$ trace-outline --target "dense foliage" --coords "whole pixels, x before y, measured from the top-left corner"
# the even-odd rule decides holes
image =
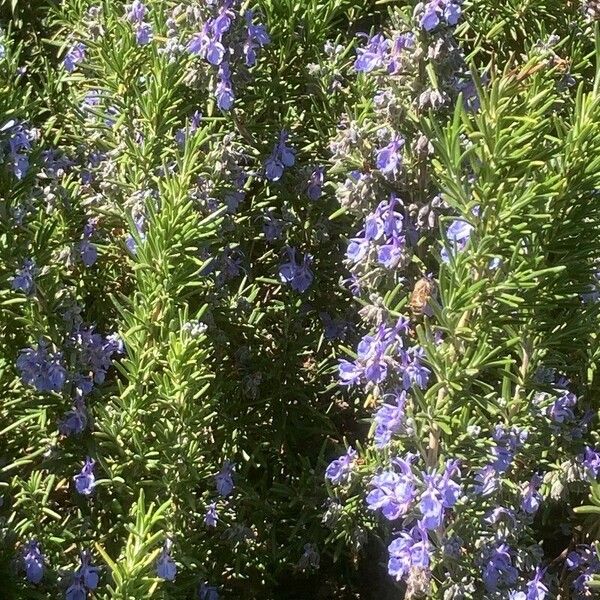
[[[399,598],[544,600],[591,597],[600,584],[598,537],[600,442],[597,431],[600,285],[600,11],[593,1],[443,0],[364,3],[353,0],[145,0],[60,0],[38,2],[0,2],[0,363],[0,591],[3,598],[132,599],[151,598]]]

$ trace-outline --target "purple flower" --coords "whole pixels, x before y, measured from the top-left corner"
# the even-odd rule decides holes
[[[53,391],[60,392],[64,386],[67,378],[67,372],[62,363],[62,353],[58,352],[49,353],[47,347],[47,343],[41,340],[36,348],[23,349],[15,364],[21,373],[21,378],[24,383],[31,385],[37,390],[41,392]]]
[[[313,201],[317,201],[321,197],[322,193],[322,189],[324,182],[324,167],[319,166],[315,168],[312,172],[306,189],[306,193],[309,198]]]
[[[14,291],[21,291],[26,295],[32,294],[35,289],[35,283],[34,279],[38,271],[34,259],[27,259],[23,264],[23,266],[15,275],[11,280],[11,286]]]
[[[547,586],[542,581],[545,571],[538,567],[537,566],[534,576],[526,585],[527,591],[524,600],[545,600],[548,590]]]
[[[136,43],[139,45],[145,45],[150,43],[153,39],[153,29],[151,24],[145,22],[141,22],[136,25],[135,30]]]
[[[501,425],[496,425],[494,432],[492,436],[497,445],[492,448],[491,453],[493,458],[492,467],[499,473],[503,473],[509,469],[517,449],[521,447],[527,438],[527,432],[516,427],[506,428]]]
[[[226,111],[232,108],[235,98],[231,81],[230,69],[228,63],[224,62],[219,66],[218,77],[219,77],[215,92],[215,96],[217,100],[217,105],[221,111]]]
[[[361,366],[341,358],[338,365],[338,376],[341,385],[355,385],[360,383],[364,371]]]
[[[571,421],[576,418],[572,409],[577,403],[577,399],[576,395],[565,390],[564,390],[560,396],[548,407],[544,413],[550,419],[558,423],[563,423]]]
[[[400,351],[401,360],[400,369],[402,373],[402,380],[404,389],[408,390],[414,387],[425,389],[428,384],[431,371],[426,367],[421,362],[424,357],[425,352],[423,348],[419,346],[413,346],[407,351]]]
[[[272,242],[276,240],[281,236],[283,229],[283,221],[268,214],[264,216],[265,222],[263,226],[263,230],[265,237],[267,241]]]
[[[26,574],[26,577],[29,582],[36,584],[42,580],[44,573],[44,558],[41,552],[40,545],[37,541],[31,540],[24,546],[22,558]]]
[[[466,246],[469,240],[473,230],[473,226],[466,221],[457,219],[452,222],[445,234],[450,245],[450,250],[446,246],[442,250],[441,255],[443,262],[449,262],[451,253],[462,251]]]
[[[99,579],[99,568],[91,565],[91,557],[89,552],[86,551],[81,554],[81,565],[79,569],[79,575],[81,576],[83,583],[88,590],[95,590],[98,585]]]
[[[511,553],[509,548],[506,544],[502,543],[487,550],[482,577],[485,587],[488,592],[497,592],[499,587],[507,587],[515,584],[518,577],[518,570],[513,566]]]
[[[382,448],[388,445],[392,439],[393,435],[404,430],[405,422],[406,390],[395,394],[391,394],[396,404],[386,403],[382,404],[374,415],[375,430],[374,433],[374,440],[376,448]]]
[[[88,590],[94,591],[98,585],[99,577],[99,568],[90,565],[90,557],[88,552],[83,552],[81,559],[82,563],[79,569],[75,572],[72,583],[66,591],[66,600],[86,600]]]
[[[378,262],[388,269],[392,269],[396,268],[403,258],[406,246],[406,241],[404,236],[393,236],[387,243],[379,247],[377,256]]]
[[[145,5],[139,0],[134,0],[131,4],[126,6],[126,19],[132,23],[141,23],[146,15],[147,9]]]
[[[426,476],[426,481],[428,481],[428,486],[421,496],[419,507],[423,517],[421,521],[425,529],[436,529],[442,525],[443,521],[443,506],[440,494],[434,484],[434,479],[430,476]]]
[[[351,447],[349,447],[346,453],[331,462],[326,469],[325,473],[325,477],[331,481],[332,485],[336,486],[347,481],[353,468],[354,462],[357,456],[357,452]]]
[[[59,432],[65,436],[82,433],[86,429],[88,418],[84,400],[82,396],[78,396],[71,410],[67,412],[59,425]]]
[[[218,41],[214,39],[210,39],[206,47],[205,56],[206,60],[214,66],[218,66],[222,64],[225,57],[225,47]]]
[[[402,56],[406,50],[413,49],[415,45],[415,38],[414,33],[410,32],[397,35],[392,42],[391,55],[388,67],[388,72],[391,74],[395,74],[400,70],[402,63]]]
[[[277,181],[282,177],[285,167],[292,167],[295,163],[295,151],[290,147],[286,145],[288,137],[287,133],[283,129],[279,135],[278,141],[269,157],[265,162],[265,177],[271,181]]]
[[[461,9],[460,5],[456,2],[451,1],[446,3],[446,5],[444,8],[444,17],[446,22],[449,26],[453,26],[457,24],[460,18],[461,14]]]
[[[232,22],[233,12],[228,9],[227,5],[223,5],[220,10],[216,17],[212,20],[211,25],[212,31],[214,36],[220,40],[229,30],[231,26]]]
[[[390,41],[380,34],[376,34],[370,39],[366,36],[368,40],[366,47],[357,49],[357,59],[355,60],[354,67],[356,71],[367,73],[384,66],[388,56],[390,48]]]
[[[70,73],[74,71],[77,67],[85,58],[86,46],[81,42],[76,42],[70,49],[66,55],[63,61],[63,65],[66,70]]]
[[[82,328],[74,332],[70,337],[69,342],[77,352],[79,374],[76,378],[76,383],[84,395],[90,393],[94,384],[102,384],[105,380],[106,374],[112,363],[114,354],[120,354],[123,350],[122,341],[115,333],[105,338],[96,332],[91,327],[86,329]]]
[[[405,329],[407,323],[406,319],[400,319],[395,327],[387,327],[382,324],[374,335],[367,335],[360,342],[357,349],[357,357],[354,363],[342,359],[339,363],[339,376],[341,385],[352,385],[360,382],[363,378],[367,381],[374,383],[382,383],[388,375],[388,364],[395,364],[392,358],[386,355],[393,344],[398,343],[402,345],[401,331]]]
[[[227,459],[223,464],[221,471],[215,476],[215,483],[217,491],[220,495],[225,497],[231,494],[234,488],[233,473],[234,467]]]
[[[158,578],[168,581],[172,581],[176,578],[177,568],[175,563],[170,555],[171,544],[170,540],[167,539],[159,556],[156,563],[156,573]]]
[[[205,513],[204,522],[207,527],[216,527],[218,520],[218,513],[216,507],[216,503],[214,502],[209,504],[207,508]]]
[[[405,142],[403,138],[396,135],[388,145],[376,151],[376,167],[387,177],[395,177],[402,164],[402,156],[400,152],[404,146]]]
[[[73,478],[77,492],[85,496],[90,496],[94,491],[96,483],[93,471],[95,465],[95,461],[87,456],[81,471]]]
[[[491,495],[498,488],[499,482],[497,476],[497,472],[492,465],[488,465],[476,471],[474,489],[475,493],[479,494],[485,497]]]
[[[586,477],[591,481],[595,481],[600,473],[600,454],[588,446],[586,446],[583,456],[581,459],[582,464]]]
[[[79,251],[82,261],[86,267],[90,267],[94,265],[97,259],[98,253],[96,245],[92,243],[87,239],[85,239],[80,242],[79,247]]]
[[[355,264],[360,262],[364,259],[368,252],[369,248],[369,243],[367,239],[361,238],[353,238],[349,241],[346,253],[346,258]]]
[[[540,475],[534,475],[529,483],[525,485],[521,502],[521,509],[528,514],[534,515],[538,510],[542,501],[542,497],[538,490],[538,489],[542,482]]]
[[[415,482],[410,465],[410,460],[397,459],[396,465],[400,467],[400,473],[393,471],[385,471],[373,477],[370,484],[373,488],[366,497],[366,501],[370,510],[381,510],[386,519],[395,520],[404,515],[410,508],[417,494],[415,488]]]
[[[408,576],[414,568],[416,569],[428,571],[431,560],[432,549],[428,537],[427,532],[421,527],[417,525],[410,530],[401,532],[397,538],[392,541],[388,547],[389,558],[388,563],[388,573],[398,581]]]
[[[429,32],[437,27],[440,23],[441,0],[432,0],[425,4],[423,12],[419,19],[419,23],[420,27]]]
[[[574,590],[583,597],[587,597],[589,593],[587,586],[592,576],[600,572],[600,562],[596,550],[591,546],[582,544],[577,546],[575,550],[569,553],[565,562],[568,569],[572,571],[574,570],[578,571],[578,577],[573,581],[572,586]]]
[[[209,20],[203,26],[201,31],[193,36],[187,47],[188,51],[193,54],[197,54],[214,66],[219,66],[225,58],[226,49],[221,42],[221,36],[215,34],[213,30],[213,23]]]
[[[246,66],[253,66],[256,62],[256,50],[258,47],[262,47],[270,42],[270,38],[263,24],[253,24],[254,14],[252,10],[246,10],[245,15],[247,36],[243,46],[243,50],[245,57]]]
[[[343,338],[347,325],[346,321],[340,318],[333,318],[326,312],[320,312],[319,315],[324,327],[324,335],[326,339],[330,340]]]
[[[312,257],[309,253],[303,256],[302,262],[298,263],[296,259],[296,248],[287,248],[288,261],[283,263],[279,269],[279,275],[282,282],[287,283],[296,291],[302,293],[306,291],[312,283],[314,276],[310,268],[312,261]]]
[[[461,490],[460,486],[452,478],[455,474],[460,475],[457,461],[448,461],[443,475],[435,474],[423,474],[423,480],[427,485],[426,489],[421,495],[419,508],[423,517],[421,521],[422,525],[425,529],[436,529],[443,524],[444,509],[453,507],[459,499]]]

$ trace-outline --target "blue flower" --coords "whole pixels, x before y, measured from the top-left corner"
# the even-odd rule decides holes
[[[88,420],[87,412],[83,396],[79,395],[75,401],[72,409],[66,413],[63,419],[59,425],[59,432],[63,435],[81,434],[85,430]]]
[[[231,26],[233,14],[231,10],[228,9],[227,5],[223,5],[220,10],[216,17],[211,21],[211,27],[213,34],[216,38],[221,39],[229,30]]]
[[[346,453],[331,462],[326,469],[325,474],[326,479],[329,479],[334,486],[344,483],[348,480],[358,453],[351,447],[349,447]]]
[[[60,392],[64,387],[67,377],[67,372],[62,363],[62,353],[58,352],[48,352],[46,341],[41,340],[36,348],[23,349],[15,364],[21,373],[21,378],[24,383],[31,385],[37,390],[41,392],[46,392],[51,391]]]
[[[380,34],[377,34],[372,37],[365,36],[368,40],[366,47],[357,49],[357,59],[355,60],[354,67],[356,71],[367,73],[379,68],[383,67],[387,59],[390,47],[390,41]]]
[[[281,281],[290,285],[293,290],[302,293],[306,291],[312,283],[314,276],[310,268],[312,261],[312,257],[309,253],[303,256],[302,262],[298,263],[296,259],[296,248],[289,248],[286,250],[288,257],[288,261],[279,266],[279,274]]]
[[[394,434],[403,431],[405,426],[405,409],[407,398],[405,390],[391,395],[395,402],[394,404],[388,403],[383,403],[374,415],[375,430],[374,433],[374,440],[376,448],[383,448],[389,444]]]
[[[254,12],[248,8],[245,13],[247,37],[244,43],[243,50],[245,57],[246,66],[253,66],[256,62],[256,50],[258,47],[262,47],[270,42],[270,38],[263,24],[253,24]]]
[[[311,174],[308,183],[306,190],[306,194],[312,201],[316,201],[321,197],[322,193],[322,189],[324,182],[324,167],[320,166],[314,169]]]
[[[74,71],[81,62],[85,59],[86,47],[82,42],[76,42],[70,49],[66,55],[63,61],[63,65],[65,69],[70,73]]]
[[[427,533],[421,526],[417,525],[409,531],[402,531],[397,538],[392,541],[388,547],[389,560],[388,561],[388,572],[392,577],[398,581],[407,577],[414,569],[418,569],[428,571],[431,562],[432,548]]]
[[[440,23],[440,0],[432,0],[425,5],[424,10],[419,19],[419,24],[424,30],[429,32],[437,27]]]
[[[402,165],[402,158],[401,151],[404,146],[405,142],[403,138],[396,135],[388,145],[376,151],[376,166],[382,173],[388,177],[393,177],[397,174],[398,170]]]
[[[215,477],[215,483],[217,491],[220,495],[225,497],[231,494],[234,488],[233,473],[234,467],[227,459],[223,464],[220,472]]]
[[[585,473],[587,478],[591,481],[595,481],[600,473],[600,454],[588,446],[586,446],[583,455],[580,459]]]
[[[146,15],[147,9],[145,5],[139,0],[134,0],[131,4],[126,6],[126,18],[132,23],[141,23]]]
[[[447,24],[450,26],[453,26],[457,24],[461,16],[461,8],[459,3],[451,1],[446,3],[443,14]]]
[[[410,464],[412,458],[408,456],[406,460],[396,459],[395,465],[399,467],[399,473],[395,471],[384,471],[374,476],[369,484],[374,487],[365,498],[370,510],[381,510],[386,519],[393,521],[406,514],[412,505],[417,495],[414,476]]]
[[[600,562],[595,548],[589,545],[581,544],[568,554],[565,563],[566,566],[569,570],[578,572],[578,577],[572,582],[572,586],[575,591],[583,597],[586,597],[589,590],[587,586],[592,576],[600,572]]]
[[[35,289],[35,283],[34,279],[38,271],[34,259],[28,259],[24,262],[23,266],[15,275],[11,280],[11,288],[16,291],[21,291],[26,295],[31,295]]]
[[[421,495],[419,507],[423,517],[421,522],[424,529],[436,529],[442,525],[444,514],[444,509],[451,508],[455,505],[459,498],[461,490],[460,486],[451,477],[460,474],[457,461],[448,461],[443,474],[442,475],[436,474],[432,475],[428,474],[423,474],[423,480],[427,485],[426,489]]]
[[[85,239],[80,242],[79,247],[79,251],[82,261],[86,267],[90,267],[94,265],[97,259],[98,253],[96,245],[92,243],[87,239]]]
[[[357,238],[353,238],[349,241],[346,253],[346,258],[355,264],[360,262],[364,259],[368,252],[369,248],[369,243],[367,239],[358,237]]]
[[[501,543],[495,547],[489,548],[486,552],[486,558],[482,575],[484,584],[488,592],[497,592],[499,587],[507,587],[515,584],[518,577],[518,570],[512,565],[512,557],[510,549],[505,543]]]
[[[139,45],[145,45],[150,43],[153,39],[153,29],[151,24],[144,22],[140,22],[142,23],[137,24],[135,29],[136,43]]]
[[[25,569],[27,581],[36,584],[42,580],[44,573],[44,559],[38,541],[32,540],[25,545],[22,558]]]
[[[387,244],[381,245],[378,249],[377,259],[380,264],[389,269],[394,269],[403,259],[406,247],[406,241],[404,236],[393,236],[388,242]]]
[[[527,589],[527,593],[524,600],[545,600],[548,590],[547,586],[542,581],[545,571],[538,567],[537,566],[534,576],[526,585]]]
[[[491,465],[486,465],[486,466],[478,470],[475,475],[475,479],[474,492],[485,497],[491,495],[498,487],[499,483],[496,469]]]
[[[535,514],[538,510],[542,501],[542,497],[538,490],[538,489],[541,484],[542,480],[539,475],[534,475],[529,483],[527,483],[524,489],[521,503],[521,507],[524,512],[531,515]]]
[[[204,519],[204,523],[209,527],[216,527],[218,520],[218,515],[215,501],[214,503],[209,504],[206,510]]]
[[[388,72],[391,74],[395,74],[399,72],[403,65],[402,57],[406,50],[414,49],[415,43],[415,37],[413,32],[399,34],[393,38],[390,59],[388,65]]]
[[[75,382],[83,394],[90,393],[94,384],[100,384],[104,383],[107,372],[113,361],[113,355],[123,352],[122,340],[117,336],[112,335],[105,338],[90,328],[81,328],[72,333],[69,339],[71,346],[77,351],[78,373],[75,378]]]
[[[561,424],[575,419],[573,408],[577,403],[577,397],[576,395],[565,390],[563,390],[560,395],[546,410],[544,414],[549,418],[554,421]]]
[[[75,486],[78,493],[89,497],[94,491],[96,483],[93,471],[96,462],[92,458],[87,457],[83,466],[79,474],[74,477]]]
[[[175,579],[177,572],[177,567],[170,554],[171,545],[172,545],[170,540],[166,540],[162,550],[156,562],[156,573],[159,578],[168,581],[172,581]]]
[[[190,53],[197,54],[214,66],[220,65],[224,59],[226,51],[218,35],[216,37],[213,30],[211,21],[207,21],[203,26],[201,32],[194,35],[188,44],[187,48]]]
[[[217,100],[217,105],[220,110],[226,111],[232,108],[235,98],[231,82],[230,69],[228,63],[224,62],[219,67],[218,74],[219,78],[215,92],[215,96]]]
[[[292,167],[295,163],[295,152],[291,147],[287,146],[287,142],[288,136],[286,131],[282,130],[270,156],[265,162],[265,177],[270,181],[277,181],[282,177],[285,167]]]
[[[447,239],[450,244],[450,250],[446,246],[442,250],[441,255],[443,262],[449,262],[451,253],[462,251],[466,246],[474,229],[472,225],[466,221],[457,219],[452,222],[447,231],[446,234]]]

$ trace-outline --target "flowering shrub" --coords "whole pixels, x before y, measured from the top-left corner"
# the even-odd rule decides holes
[[[393,15],[391,30],[370,36],[356,52],[356,85],[373,100],[358,118],[348,119],[330,145],[340,177],[336,194],[345,210],[356,215],[360,229],[349,238],[346,256],[350,287],[362,306],[360,313],[368,330],[351,357],[339,360],[339,383],[364,390],[373,409],[370,442],[359,458],[354,450],[333,461],[325,472],[331,491],[330,511],[335,525],[355,547],[376,524],[387,547],[387,571],[408,597],[545,599],[570,592],[586,596],[596,554],[586,543],[594,539],[577,528],[573,512],[597,477],[597,440],[593,434],[597,304],[585,292],[594,286],[599,248],[580,242],[599,225],[595,201],[599,169],[589,161],[598,142],[598,81],[586,78],[587,65],[568,73],[559,52],[577,57],[581,41],[559,47],[557,38],[525,46],[525,64],[498,73],[494,66],[485,75],[466,68],[468,37],[461,43],[461,31],[472,33],[478,22],[460,25],[461,5],[434,1]],[[576,12],[568,15],[589,41],[593,38],[591,25]]]
[[[592,528],[574,512],[597,513],[600,453],[596,436],[598,265],[600,105],[592,6],[557,8],[551,0],[515,14],[492,3],[433,0],[390,10],[351,0],[317,2],[212,0],[204,2],[71,0],[40,6],[15,0],[10,21],[0,23],[0,318],[0,388],[0,575],[7,598],[229,598],[381,597],[387,587],[407,597],[538,599],[592,594],[599,563]]]

